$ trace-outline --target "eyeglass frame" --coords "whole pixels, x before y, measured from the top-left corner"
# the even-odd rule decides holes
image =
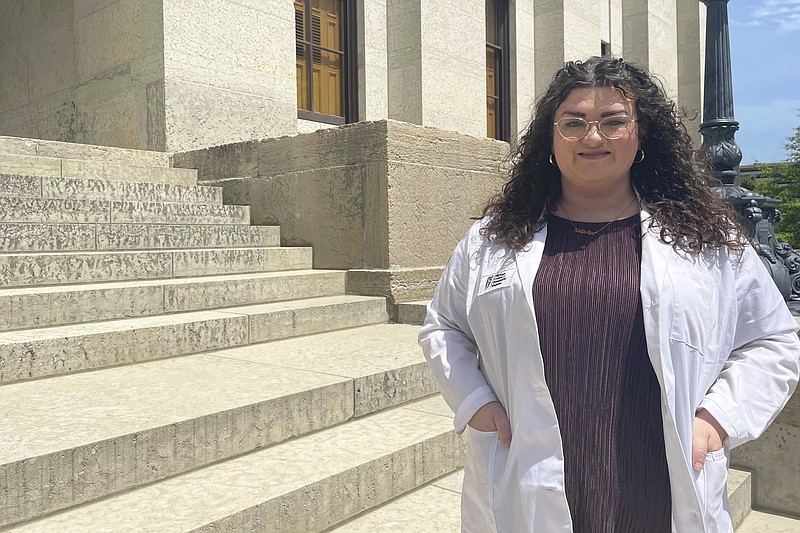
[[[594,123],[598,132],[602,137],[608,140],[617,140],[623,137],[624,134],[617,137],[609,137],[604,133],[600,127],[600,123],[614,118],[624,117],[629,118],[631,122],[624,128],[630,133],[629,125],[638,121],[638,119],[625,115],[612,115],[599,120],[589,121],[581,117],[563,117],[552,124],[562,138],[567,141],[577,141],[582,139],[588,135]],[[566,137],[560,130],[557,123],[565,119],[580,120],[587,124],[586,131],[579,137]]]

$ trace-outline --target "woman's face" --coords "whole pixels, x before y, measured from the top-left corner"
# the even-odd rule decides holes
[[[620,187],[629,187],[630,171],[639,146],[638,129],[637,124],[632,122],[619,139],[608,139],[601,134],[599,124],[591,123],[585,136],[576,140],[567,140],[559,132],[553,125],[553,153],[561,174],[563,190],[580,190],[584,192],[611,192]],[[620,90],[609,87],[575,88],[555,111],[554,122],[564,118],[581,118],[588,122],[600,121],[609,117],[626,117],[636,119],[633,102],[626,98]]]

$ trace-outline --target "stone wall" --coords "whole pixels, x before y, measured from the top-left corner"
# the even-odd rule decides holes
[[[732,466],[753,472],[752,488],[753,494],[753,508],[800,518],[800,392],[796,392],[774,422],[760,438],[734,449],[732,453]]]
[[[272,2],[221,0],[181,0],[180,2],[163,1],[164,19],[164,59],[166,142],[166,151],[184,151],[208,146],[297,133],[297,98],[295,47],[285,44],[294,42],[294,10],[291,2]]]
[[[161,3],[144,0],[105,0],[87,1],[61,0],[46,2],[18,0],[4,0],[0,5],[0,134],[5,135],[158,150],[164,150],[163,31]]]
[[[491,194],[500,189],[509,144],[392,121],[366,122],[304,135],[241,143],[174,155],[174,166],[199,169],[198,181],[224,187],[224,202],[250,205],[253,224],[280,224],[282,245],[313,245],[315,268],[356,269],[351,276],[351,292],[379,294],[402,300],[430,297],[443,265]]]

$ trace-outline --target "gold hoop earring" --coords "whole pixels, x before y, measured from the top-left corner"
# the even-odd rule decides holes
[[[634,162],[634,163],[638,163],[642,162],[645,158],[645,153],[643,149],[639,149],[639,150],[641,153],[641,157],[637,159],[635,157]],[[638,158],[638,154],[637,152],[637,156]]]
[[[555,160],[554,159],[554,154],[550,154],[549,159],[550,164],[554,166],[557,166],[557,164]]]

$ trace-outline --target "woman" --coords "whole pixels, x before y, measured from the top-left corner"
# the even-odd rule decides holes
[[[510,179],[457,247],[442,276],[418,339],[454,414],[456,431],[468,431],[462,503],[463,532],[731,532],[726,487],[729,450],[760,435],[788,400],[797,383],[799,346],[794,320],[768,274],[723,202],[710,191],[711,178],[693,159],[690,139],[659,83],[642,70],[619,59],[595,58],[568,64],[556,74],[519,145]]]

